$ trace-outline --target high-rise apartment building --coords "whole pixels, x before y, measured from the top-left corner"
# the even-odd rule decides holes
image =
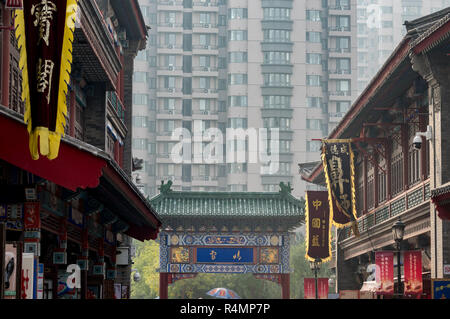
[[[357,66],[356,19],[356,0],[307,0],[303,1],[283,0],[139,0],[147,25],[151,27],[147,50],[141,52],[135,61],[133,123],[133,156],[144,160],[143,169],[137,172],[144,193],[150,196],[155,195],[161,180],[172,180],[175,190],[244,191],[278,191],[280,182],[290,182],[296,196],[303,196],[307,186],[298,176],[298,164],[319,160],[320,142],[316,140],[327,136],[350,106],[357,94],[356,77]],[[200,122],[202,129],[218,128],[225,139],[227,128],[241,128],[245,130],[279,128],[279,162],[277,172],[269,172],[261,162],[227,163],[225,153],[223,163],[175,163],[170,155],[173,146],[178,144],[170,137],[176,128],[186,128],[192,133]],[[255,143],[251,140],[242,146],[249,154]],[[203,137],[203,145],[207,146],[211,139]]]
[[[450,0],[357,0],[357,36],[358,58],[358,93],[362,92],[376,73],[382,66],[397,45],[407,32],[403,22],[413,20],[440,10],[450,6]]]

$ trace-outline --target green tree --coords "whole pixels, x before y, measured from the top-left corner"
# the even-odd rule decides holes
[[[134,261],[133,268],[137,269],[141,275],[141,279],[138,283],[132,280],[131,291],[131,297],[135,299],[149,299],[156,298],[159,294],[159,274],[157,270],[159,267],[159,245],[156,241],[150,240],[152,241],[139,242],[135,240],[136,252],[136,256],[133,261]]]

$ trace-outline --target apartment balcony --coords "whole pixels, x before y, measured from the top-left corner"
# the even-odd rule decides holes
[[[184,74],[182,68],[183,67],[178,66],[170,65],[168,66],[158,66],[157,72],[157,76],[183,76]]]
[[[157,9],[159,11],[183,11],[184,9],[183,5],[183,1],[167,0],[160,0],[159,2],[158,0]]]
[[[218,177],[216,176],[192,176],[192,186],[218,186]]]
[[[183,93],[181,88],[158,88],[157,91],[157,97],[160,98],[181,98],[183,97]]]
[[[216,23],[193,23],[193,33],[218,33],[218,24]]]
[[[206,98],[217,99],[218,97],[218,90],[213,88],[194,88],[192,91],[192,98],[198,98],[202,99]]]
[[[334,123],[339,123],[341,121],[345,114],[344,112],[339,112],[337,113],[329,113],[328,116],[329,122]]]
[[[193,71],[192,74],[194,76],[199,76],[203,77],[206,76],[217,77],[218,75],[218,68],[216,67],[206,67],[201,66],[197,67],[193,67],[192,70]]]
[[[194,12],[218,12],[219,8],[218,7],[218,2],[216,1],[194,1],[193,4],[193,8],[192,8]]]
[[[351,27],[349,26],[331,26],[328,28],[329,32],[329,36],[350,36],[351,31]]]
[[[334,58],[351,57],[351,49],[349,48],[330,48],[328,49],[329,53],[329,57],[331,58]]]
[[[328,92],[331,100],[332,99],[338,97],[347,97],[345,98],[351,97],[352,94],[350,90],[348,91],[330,91]]]
[[[218,46],[216,45],[205,45],[199,44],[197,45],[193,45],[192,48],[192,54],[195,55],[218,55]]]
[[[181,110],[179,109],[171,109],[159,108],[157,113],[156,115],[156,119],[161,119],[161,120],[165,119],[172,120],[182,120],[184,116],[183,115]]]
[[[183,46],[179,44],[159,44],[157,48],[157,54],[178,54],[182,55],[183,53]]]
[[[181,23],[158,23],[158,33],[163,32],[178,33],[182,33],[183,31],[183,24]]]
[[[328,14],[331,15],[335,15],[350,14],[351,10],[351,6],[349,5],[332,5],[329,7],[329,11]]]
[[[351,70],[345,69],[330,69],[328,72],[330,80],[331,79],[351,79]]]

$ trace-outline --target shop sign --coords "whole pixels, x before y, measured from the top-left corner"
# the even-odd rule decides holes
[[[421,251],[405,251],[404,254],[404,295],[418,295],[422,294],[423,290],[422,273],[422,255]]]
[[[375,258],[377,270],[376,275],[376,281],[379,288],[377,293],[383,295],[394,295],[394,282],[393,251],[381,251],[375,253]]]

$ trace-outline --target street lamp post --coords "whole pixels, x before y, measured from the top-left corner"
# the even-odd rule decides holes
[[[315,259],[314,261],[310,261],[310,267],[313,272],[314,270],[315,282],[315,299],[318,299],[318,277],[317,279],[318,272],[320,269],[321,260],[319,259]]]
[[[401,268],[400,264],[401,254],[401,243],[403,240],[405,225],[399,218],[393,225],[392,228],[392,232],[395,243],[396,241],[397,255],[397,276],[398,278],[397,293],[400,297],[403,292],[401,278]]]

